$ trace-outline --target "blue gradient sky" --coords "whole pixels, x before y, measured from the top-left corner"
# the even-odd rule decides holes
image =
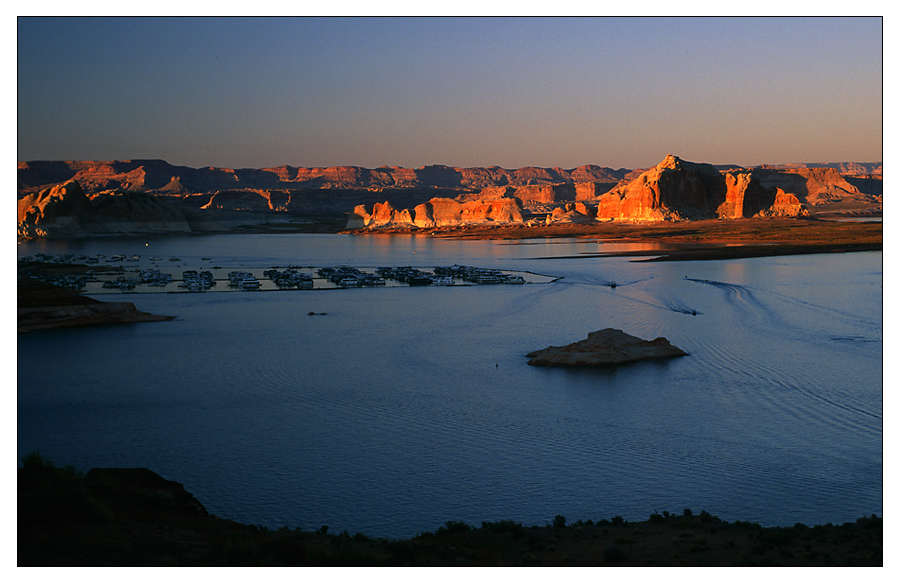
[[[382,165],[417,167],[428,164],[517,168],[530,165],[570,168],[585,164],[633,168],[655,165],[669,152],[691,161],[743,164],[882,160],[882,20],[878,18],[662,18],[656,19],[600,18],[371,19],[317,18],[18,18],[18,161],[159,158],[178,165],[228,167]]]

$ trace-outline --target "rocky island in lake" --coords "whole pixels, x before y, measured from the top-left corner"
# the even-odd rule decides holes
[[[646,360],[686,356],[687,353],[672,345],[667,339],[660,337],[649,342],[616,329],[608,328],[589,333],[588,338],[562,347],[552,346],[527,354],[529,365],[538,366],[581,367],[618,365]]]

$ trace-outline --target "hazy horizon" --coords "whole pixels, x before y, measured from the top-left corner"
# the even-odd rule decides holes
[[[879,162],[883,160],[883,91],[882,18],[774,18],[106,18],[22,18],[18,19],[17,154],[18,161],[161,159],[178,166],[234,168],[359,166],[416,168],[434,164],[461,167],[557,167],[569,169],[588,164],[630,169],[654,166],[670,153],[689,161],[746,166],[792,163]]]
[[[305,166],[301,166],[294,164],[281,164],[273,166],[252,166],[241,165],[231,166],[209,165],[194,167],[199,169],[210,168],[239,170],[244,169],[263,169],[283,167],[318,168],[352,167],[369,169],[388,168],[417,169],[429,166],[442,166],[451,167],[450,165],[437,163],[423,166],[414,167],[384,164],[378,167],[366,167],[357,165]],[[164,159],[152,158],[117,158],[113,159],[83,159],[77,160],[45,159],[19,160],[18,162],[109,162],[128,162],[150,160],[159,160],[180,167],[192,167],[184,164],[176,164]],[[833,160],[825,162],[819,161],[789,161],[774,163],[763,163],[773,165],[800,164],[808,164],[812,165],[825,164],[851,163],[866,164],[883,163],[883,160]],[[619,170],[625,169],[632,170],[656,166],[656,164],[637,167],[613,167],[599,163],[587,163],[576,167],[563,167],[558,165],[548,166],[541,166],[541,168],[559,168],[565,171],[569,171],[582,166],[595,166]],[[456,168],[486,168],[499,167],[505,170],[516,170],[525,167],[504,167],[494,164],[487,164],[478,166],[452,166]],[[701,160],[687,160],[689,162],[706,163]],[[759,165],[741,165],[735,164],[736,166],[749,167]],[[731,164],[715,164],[716,166],[729,165]],[[680,158],[685,159],[680,156],[673,154]]]

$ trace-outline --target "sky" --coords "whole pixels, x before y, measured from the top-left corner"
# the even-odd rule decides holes
[[[817,18],[675,17],[653,18],[404,18],[122,18],[18,17],[17,22],[17,155],[19,161],[160,159],[191,167],[349,166],[418,168],[425,165],[575,168],[588,163],[620,169],[650,167],[671,153],[689,161],[747,166],[793,162],[881,161],[883,157],[883,22],[881,18]]]

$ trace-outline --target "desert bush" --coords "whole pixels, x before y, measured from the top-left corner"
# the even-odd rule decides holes
[[[649,522],[652,524],[659,524],[663,522],[664,521],[664,517],[660,514],[656,513],[652,513],[649,518]]]
[[[496,533],[507,533],[512,534],[515,536],[523,536],[526,532],[525,528],[521,523],[517,523],[509,520],[503,520],[493,523],[482,522],[482,529],[490,530]]]
[[[554,519],[553,522],[553,526],[555,529],[559,529],[565,527],[566,521],[565,517],[561,515],[557,515]]]
[[[51,468],[54,467],[53,462],[46,458],[38,451],[31,451],[24,456],[22,461],[23,467],[31,469],[47,467]]]
[[[24,456],[18,480],[19,499],[18,500],[19,516],[38,515],[49,517],[76,516],[91,518],[94,514],[103,519],[109,509],[102,509],[90,495],[83,481],[84,476],[72,466],[57,469],[51,461],[35,451]]]
[[[454,532],[466,532],[472,529],[466,522],[460,521],[448,521],[438,529],[437,534],[440,535],[446,534]]]

